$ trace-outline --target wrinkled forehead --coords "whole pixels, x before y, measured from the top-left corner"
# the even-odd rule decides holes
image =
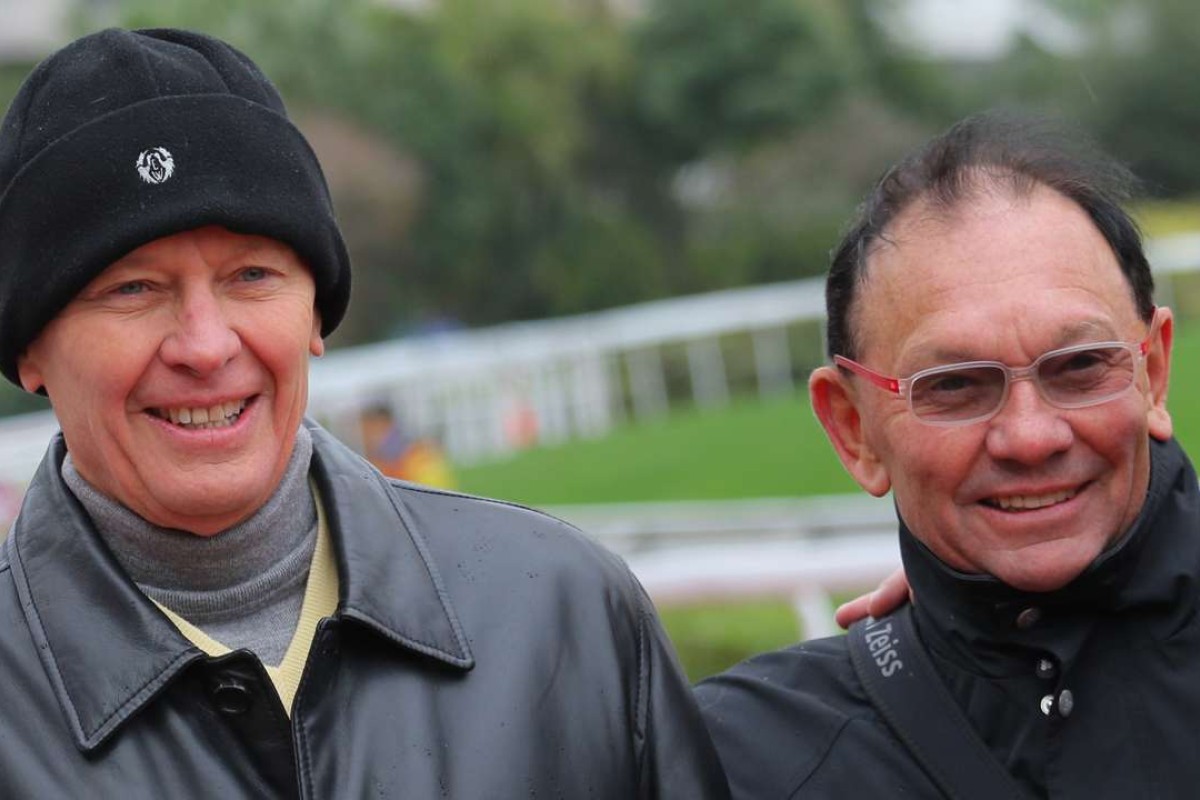
[[[234,260],[249,262],[260,260],[266,264],[283,262],[294,263],[308,269],[305,263],[287,243],[267,236],[241,233],[219,226],[205,226],[152,239],[112,262],[102,275],[123,268],[168,268],[179,265],[184,258],[196,258],[215,266]]]
[[[1008,326],[1023,323],[1035,305],[1043,328],[1111,327],[1115,332],[1138,321],[1133,290],[1108,242],[1081,206],[1050,188],[1037,186],[1026,193],[985,185],[948,205],[920,198],[900,213],[869,248],[851,318],[859,351],[890,345],[923,331],[945,327],[966,339],[984,339],[1004,333]]]

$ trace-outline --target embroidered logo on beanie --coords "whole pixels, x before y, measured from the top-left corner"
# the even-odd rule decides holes
[[[171,178],[174,173],[174,160],[170,152],[161,146],[142,151],[137,160],[137,170],[143,181],[149,184],[162,184]]]

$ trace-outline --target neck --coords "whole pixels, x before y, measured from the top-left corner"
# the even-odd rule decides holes
[[[188,532],[159,527],[140,517],[119,502],[101,493],[78,473],[68,452],[62,468],[63,480],[85,508],[101,536],[125,571],[142,588],[208,592],[239,586],[268,574],[308,539],[316,524],[316,509],[306,480],[313,446],[307,429],[299,428],[292,456],[278,487],[265,504],[249,518],[213,536],[201,537]]]

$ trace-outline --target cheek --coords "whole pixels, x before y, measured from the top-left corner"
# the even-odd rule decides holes
[[[280,314],[257,320],[253,327],[253,332],[244,334],[243,341],[252,350],[259,361],[270,374],[280,394],[287,395],[289,387],[293,389],[305,385],[312,342],[312,314]]]
[[[893,494],[906,519],[913,523],[916,517],[936,517],[955,504],[960,488],[971,476],[983,451],[983,438],[978,432],[967,429],[944,429],[914,423],[896,427],[893,435],[888,438],[887,448],[883,457],[893,485]]]
[[[118,348],[109,347],[97,352],[93,351],[94,357],[89,359],[85,368],[89,374],[86,387],[88,395],[107,405],[125,405],[132,402],[142,381],[155,357],[155,349],[146,342],[133,339],[129,345]]]
[[[140,374],[129,352],[122,352],[119,358],[108,358],[103,347],[95,358],[81,358],[59,361],[47,377],[48,394],[55,413],[79,470],[96,486],[106,486],[106,476],[123,473],[127,469],[131,432],[129,411]]]
[[[132,390],[141,371],[139,354],[129,348],[115,348],[109,345],[98,347],[93,345],[88,347],[80,346],[69,351],[72,355],[56,357],[46,372],[46,387],[52,403],[58,409],[65,409],[77,416],[82,412],[97,412],[123,400]]]
[[[1149,434],[1146,400],[1138,395],[1125,400],[1119,401],[1098,409],[1106,412],[1083,416],[1073,425],[1076,438],[1116,468],[1132,469],[1138,459],[1138,454],[1148,447],[1146,440]]]

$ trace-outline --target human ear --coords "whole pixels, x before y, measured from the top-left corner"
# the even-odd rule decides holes
[[[1146,396],[1148,403],[1147,419],[1149,432],[1152,437],[1161,441],[1169,439],[1173,433],[1173,423],[1166,405],[1169,381],[1171,348],[1173,343],[1173,315],[1168,307],[1160,307],[1156,310],[1154,323],[1157,327],[1151,339],[1149,349],[1145,357],[1145,371],[1148,387]]]
[[[809,380],[809,391],[812,407],[844,467],[865,491],[875,496],[883,496],[891,488],[890,479],[885,468],[864,434],[860,399],[849,382],[835,367],[824,366],[814,370]]]
[[[310,352],[313,356],[319,357],[323,355],[325,350],[324,342],[321,333],[321,321],[319,313],[314,311],[312,331],[311,331],[309,348]]]
[[[37,360],[27,351],[18,356],[18,377],[23,388],[30,393],[36,393],[45,386],[43,374]]]

